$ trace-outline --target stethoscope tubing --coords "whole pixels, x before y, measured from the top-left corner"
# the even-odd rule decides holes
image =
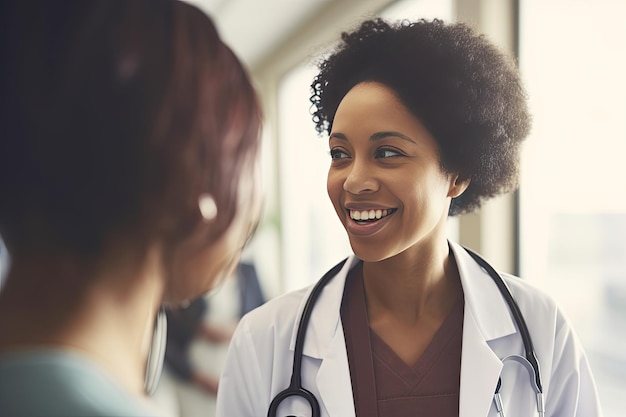
[[[534,348],[531,336],[524,318],[519,307],[506,283],[493,267],[483,258],[468,248],[464,248],[477,263],[488,272],[494,281],[508,305],[515,321],[520,332],[525,351],[526,359],[531,365],[534,371],[535,382],[540,392],[543,392],[539,365]]]
[[[328,282],[337,275],[348,259],[344,259],[325,274],[316,284],[312,290],[306,302],[298,327],[294,350],[294,357],[291,380],[289,387],[276,395],[270,404],[268,411],[268,417],[276,416],[278,407],[283,400],[291,396],[298,396],[303,398],[309,402],[312,410],[312,417],[320,417],[320,411],[319,403],[313,394],[302,387],[301,378],[302,363],[304,344],[309,320],[316,302],[321,292]]]

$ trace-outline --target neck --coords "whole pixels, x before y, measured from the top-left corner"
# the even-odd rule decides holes
[[[121,384],[131,391],[138,394],[142,393],[146,360],[154,321],[163,292],[163,277],[158,254],[149,250],[142,264],[110,261],[101,263],[107,266],[89,274],[69,276],[62,274],[69,272],[58,260],[45,257],[22,262],[18,258],[13,262],[10,274],[0,296],[0,332],[3,336],[0,342],[0,351],[11,351],[46,348],[67,350],[87,357],[108,371]]]
[[[366,262],[363,267],[364,283],[370,323],[374,328],[379,320],[396,320],[411,325],[426,318],[441,318],[447,315],[460,295],[461,289],[458,271],[446,239],[445,240],[440,244],[413,248],[391,258],[378,262]]]

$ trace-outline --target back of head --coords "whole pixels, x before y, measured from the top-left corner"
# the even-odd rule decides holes
[[[237,183],[243,164],[257,152],[261,114],[255,92],[241,63],[220,39],[210,18],[188,4],[171,0],[112,1],[108,0],[15,1],[3,2],[1,90],[0,119],[0,231],[11,253],[27,253],[58,247],[84,257],[95,257],[110,236],[137,236],[147,241],[153,238],[183,240],[203,223],[197,200],[204,192],[213,195],[220,210],[210,233],[222,234],[234,217],[237,197]]]

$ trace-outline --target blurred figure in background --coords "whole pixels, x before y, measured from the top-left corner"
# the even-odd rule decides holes
[[[155,400],[158,404],[179,417],[208,417],[213,416],[220,374],[229,342],[236,325],[242,316],[265,302],[265,298],[254,264],[247,262],[240,262],[232,278],[227,280],[213,293],[199,297],[186,306],[166,310],[168,326],[167,341],[163,374],[154,396]]]
[[[161,414],[145,396],[156,384],[164,346],[164,320],[155,318],[162,305],[176,306],[205,294],[234,271],[242,250],[259,220],[260,209],[258,161],[261,114],[256,92],[239,60],[220,39],[211,20],[196,8],[176,0],[82,1],[4,1],[0,6],[1,89],[0,104],[0,231],[12,262],[0,298],[0,416],[148,416]]]

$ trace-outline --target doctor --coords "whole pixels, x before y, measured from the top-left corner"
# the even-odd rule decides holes
[[[525,416],[588,417],[601,416],[593,378],[585,355],[571,327],[552,299],[518,278],[502,274],[529,330],[543,385],[537,389],[533,370],[528,364],[519,325],[493,278],[463,247],[447,239],[446,225],[448,217],[473,211],[492,196],[513,190],[517,185],[519,150],[531,126],[525,95],[516,66],[484,37],[462,24],[447,25],[439,21],[404,22],[393,25],[375,19],[342,36],[342,42],[320,66],[320,72],[312,83],[315,124],[318,132],[328,131],[331,161],[328,176],[328,194],[347,233],[354,253],[336,270],[315,301],[302,339],[296,341],[311,288],[280,296],[243,318],[235,334],[218,391],[217,416],[257,417],[267,415],[273,399],[291,384],[295,346],[302,342],[301,366],[296,367],[296,383],[301,368],[301,386],[312,394],[311,403],[297,394],[275,402],[278,416],[310,416],[317,405],[322,416],[438,417]]]

